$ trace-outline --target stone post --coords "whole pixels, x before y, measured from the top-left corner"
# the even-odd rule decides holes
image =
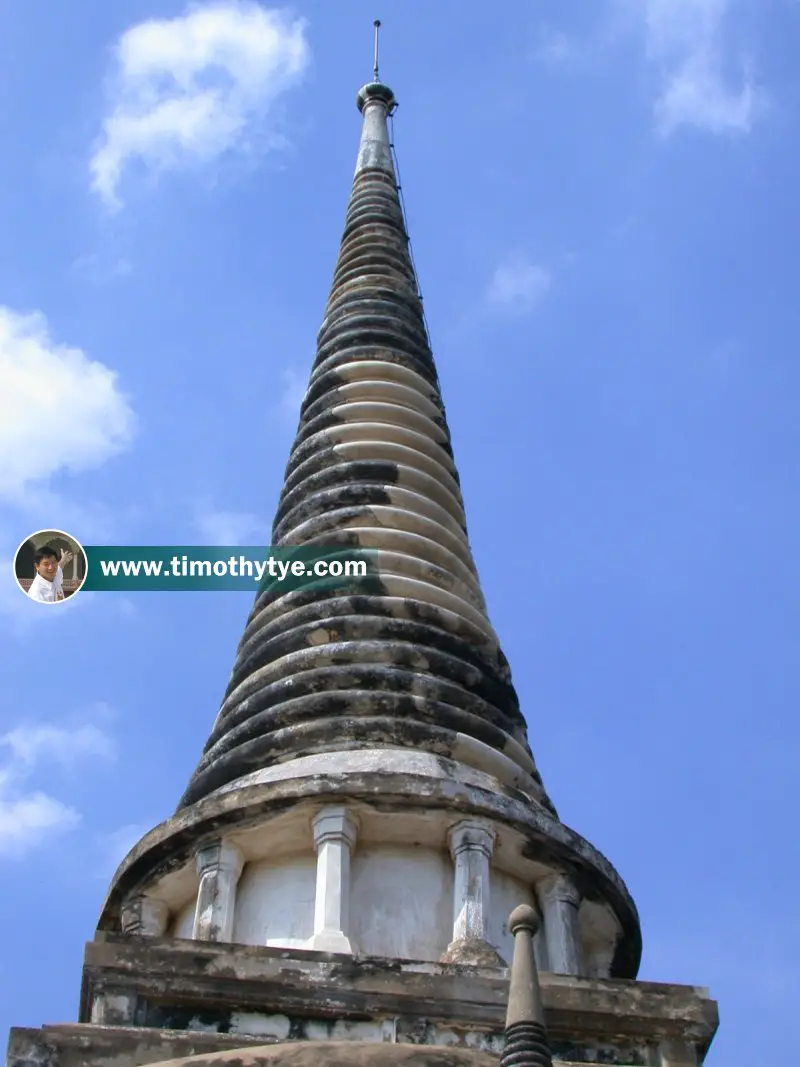
[[[442,958],[442,962],[455,962],[489,966],[501,966],[503,962],[488,940],[490,893],[490,864],[496,834],[489,823],[470,819],[458,823],[448,832],[448,842],[454,862],[454,900],[452,940]]]
[[[345,805],[330,805],[323,808],[313,819],[312,826],[317,857],[317,870],[314,925],[314,933],[308,944],[308,948],[327,952],[353,954],[349,933],[350,923],[350,869],[351,853],[357,840],[358,822]]]
[[[512,912],[507,925],[515,941],[509,981],[509,994],[506,1017],[504,1048],[499,1067],[552,1067],[552,1059],[545,1025],[543,1008],[534,951],[534,938],[539,926],[539,919],[534,909],[528,905],[521,905]]]
[[[223,839],[198,850],[196,857],[197,871],[200,877],[192,937],[197,940],[231,943],[233,936],[233,928],[237,885],[244,863],[243,854],[238,847]]]
[[[543,918],[549,970],[554,973],[579,976],[582,972],[582,966],[577,917],[581,899],[574,885],[565,875],[556,874],[550,876],[537,885],[537,893]]]
[[[142,894],[138,894],[125,900],[121,909],[121,929],[123,934],[134,936],[162,937],[166,932],[169,921],[169,910],[167,904],[155,898]]]

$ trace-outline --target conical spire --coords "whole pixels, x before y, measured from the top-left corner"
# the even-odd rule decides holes
[[[467,536],[464,509],[439,384],[431,352],[399,196],[387,120],[396,104],[393,92],[378,80],[363,86],[356,99],[364,122],[337,264],[273,528],[273,545],[379,549],[379,579],[334,590],[268,591],[257,600],[243,636],[218,719],[181,804],[186,805],[267,766],[331,748],[420,748],[489,771],[509,787],[520,789],[552,811],[531,757],[525,727],[506,661],[490,623]]]

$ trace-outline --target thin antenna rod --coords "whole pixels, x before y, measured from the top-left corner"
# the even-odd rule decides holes
[[[374,63],[373,74],[375,83],[379,81],[379,31],[381,24],[380,20],[374,20]]]

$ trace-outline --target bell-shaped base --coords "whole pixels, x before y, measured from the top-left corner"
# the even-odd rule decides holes
[[[420,1045],[364,1044],[344,1042],[299,1042],[240,1048],[217,1053],[166,1061],[152,1067],[322,1067],[438,1067],[497,1067],[497,1058],[491,1054],[463,1048],[446,1048]]]

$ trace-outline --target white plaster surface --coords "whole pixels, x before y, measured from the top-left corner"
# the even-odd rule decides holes
[[[283,858],[278,862],[248,863],[239,884],[233,935],[235,943],[283,947],[302,947],[313,932],[313,924],[316,877],[316,860],[313,854],[302,854]]]
[[[264,1036],[280,1041],[287,1040],[292,1024],[286,1015],[261,1015],[254,1013],[238,1012],[231,1015],[230,1033],[252,1036]]]
[[[180,939],[192,939],[196,903],[195,899],[191,899],[176,913],[171,930],[171,936]]]
[[[538,909],[533,889],[522,881],[496,869],[491,870],[491,899],[487,941],[495,948],[506,964],[510,966],[513,955],[514,940],[507,928],[507,921],[512,911],[521,904],[526,904]],[[546,960],[543,933],[541,927],[534,940],[534,947],[537,964],[543,970]]]
[[[362,954],[435,961],[439,959],[449,943],[452,930],[453,884],[452,862],[444,851],[402,846],[375,846],[357,850],[353,858],[351,876],[351,928],[355,945]]]
[[[448,851],[448,840],[454,852],[469,845],[479,869],[471,874],[484,882],[484,865],[489,867],[487,892],[481,892],[485,938],[508,965],[513,953],[513,940],[505,927],[510,913],[523,902],[540,909],[546,900],[557,905],[549,917],[549,926],[556,925],[556,943],[552,961],[547,946],[547,921],[537,935],[534,943],[539,970],[573,974],[559,966],[579,967],[577,959],[559,960],[558,954],[578,956],[584,974],[607,974],[619,928],[611,910],[582,901],[578,923],[564,923],[563,908],[570,920],[574,909],[559,898],[579,898],[560,878],[529,872],[524,865],[502,870],[497,863],[512,864],[518,852],[515,840],[496,822],[458,819],[445,810],[391,815],[377,814],[360,805],[309,805],[294,809],[282,820],[271,820],[236,835],[246,862],[238,885],[231,941],[235,943],[285,948],[311,948],[316,936],[335,937],[327,950],[437,963],[453,939],[456,863]],[[180,938],[192,938],[196,900],[174,898],[170,935]],[[330,891],[327,914],[317,896],[321,877],[324,896]],[[346,926],[349,911],[349,934],[335,928],[340,919]],[[569,945],[570,927],[577,936],[575,947]],[[493,832],[500,832],[499,844],[493,846]],[[328,845],[340,855],[327,857]],[[349,882],[349,904],[342,891]],[[322,856],[314,855],[314,838]],[[346,861],[328,865],[328,858]],[[428,754],[418,753],[423,764]]]
[[[331,1026],[328,1022],[316,1021],[310,1021],[306,1026],[307,1039],[313,1041],[340,1041],[353,1040],[373,1043],[392,1042],[395,1037],[395,1028],[393,1020],[357,1021],[338,1019]]]
[[[542,881],[536,888],[543,920],[547,945],[548,969],[555,974],[582,975],[581,947],[578,929],[578,908],[580,904],[580,897],[571,881],[563,874],[556,874]]]
[[[585,977],[609,978],[617,943],[622,931],[620,926],[613,913],[607,906],[593,901],[583,900],[578,912],[577,934],[581,945],[581,960]]]
[[[444,849],[390,843],[357,846],[351,861],[350,884],[350,939],[353,949],[361,954],[437,962],[453,938],[454,862]],[[311,851],[269,860],[247,862],[237,888],[232,941],[236,943],[291,948],[306,948],[314,934],[317,869],[317,860]],[[505,927],[510,912],[521,903],[537,906],[532,887],[524,880],[491,867],[487,940],[509,964],[513,951],[513,939]],[[176,938],[192,938],[196,902],[192,899],[177,911],[170,932]],[[540,970],[548,969],[544,933],[541,929],[534,942]]]

